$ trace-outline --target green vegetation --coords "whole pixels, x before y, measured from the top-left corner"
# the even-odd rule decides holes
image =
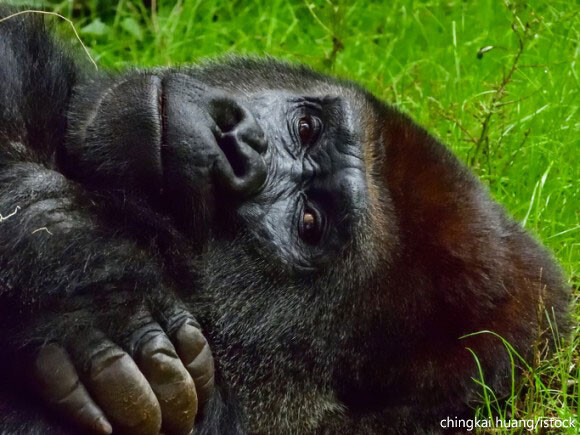
[[[356,80],[412,116],[451,147],[486,182],[495,198],[554,252],[574,288],[574,323],[579,325],[580,243],[579,49],[578,2],[569,0],[537,1],[510,3],[498,0],[464,1],[459,0],[325,1],[258,0],[246,1],[156,0],[80,1],[36,2],[41,7],[71,18],[99,65],[110,67],[175,65],[229,52],[275,56],[308,64],[325,72]],[[576,418],[578,427],[580,376],[580,332],[577,326],[571,339],[559,345],[557,354],[546,358],[539,342],[535,363],[527,367],[521,381],[515,384],[511,398],[498,402],[491,391],[482,390],[483,405],[476,412],[483,419],[491,413],[508,418],[531,419],[542,417]],[[66,22],[58,25],[66,33],[72,33]],[[513,363],[522,366],[516,354]]]

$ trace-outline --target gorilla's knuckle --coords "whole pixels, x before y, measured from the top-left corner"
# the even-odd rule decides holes
[[[193,357],[193,359],[186,364],[187,369],[192,373],[196,380],[196,381],[204,383],[208,379],[214,375],[214,362],[210,347],[208,343],[206,342],[197,355]]]
[[[165,325],[165,329],[170,336],[174,335],[179,328],[185,324],[189,324],[195,327],[199,328],[199,325],[191,313],[185,309],[181,305],[177,305],[177,306],[170,310],[169,313],[164,313]]]
[[[96,380],[113,376],[114,376],[115,372],[123,373],[130,365],[130,356],[122,350],[111,344],[107,344],[93,353],[89,359],[89,367],[88,371],[91,379]]]
[[[209,348],[209,344],[206,338],[199,328],[189,323],[184,323],[177,331],[175,335],[175,344],[177,349],[185,364],[189,364],[201,355],[204,351],[211,356],[211,352]]]
[[[148,358],[154,360],[162,360],[165,358],[178,358],[176,354],[173,346],[164,332],[160,332],[154,335],[153,335],[146,341],[141,344],[138,351],[141,358]]]

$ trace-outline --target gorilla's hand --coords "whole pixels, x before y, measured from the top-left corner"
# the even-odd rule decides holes
[[[132,314],[123,320],[116,317],[114,331],[102,326],[102,320],[96,319],[94,325],[63,334],[62,340],[42,346],[35,355],[33,386],[47,403],[83,428],[102,433],[109,433],[113,430],[125,433],[157,434],[162,426],[164,432],[174,434],[188,433],[192,430],[197,411],[209,398],[213,390],[214,366],[209,346],[194,318],[178,304],[172,303],[149,310],[144,302],[130,310]]]

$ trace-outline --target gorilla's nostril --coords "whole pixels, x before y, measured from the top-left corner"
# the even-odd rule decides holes
[[[211,109],[210,113],[219,131],[224,135],[230,133],[234,134],[238,140],[247,144],[260,153],[264,153],[267,148],[267,141],[264,132],[251,112],[245,107],[241,105],[236,101],[230,98],[224,97],[212,100],[210,104]]]
[[[217,142],[223,153],[223,155],[216,160],[215,173],[220,184],[230,193],[243,198],[254,194],[261,190],[266,179],[267,171],[263,157],[253,148],[245,142],[240,140],[236,130],[220,137]]]
[[[232,131],[236,126],[242,122],[245,117],[243,109],[234,101],[227,99],[217,99],[212,101],[212,113],[216,124],[223,134]]]
[[[224,154],[231,167],[233,172],[236,177],[243,177],[247,171],[245,160],[246,156],[242,155],[240,151],[239,145],[235,136],[231,134],[224,134],[218,141],[218,145]]]

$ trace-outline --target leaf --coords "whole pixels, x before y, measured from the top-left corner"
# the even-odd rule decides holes
[[[135,19],[131,17],[127,17],[121,22],[121,26],[124,30],[135,38],[139,41],[142,41],[144,36],[142,28],[140,24]]]
[[[102,36],[106,34],[110,29],[108,25],[103,22],[98,18],[97,18],[91,22],[87,25],[81,28],[81,33],[86,34],[97,36]]]

